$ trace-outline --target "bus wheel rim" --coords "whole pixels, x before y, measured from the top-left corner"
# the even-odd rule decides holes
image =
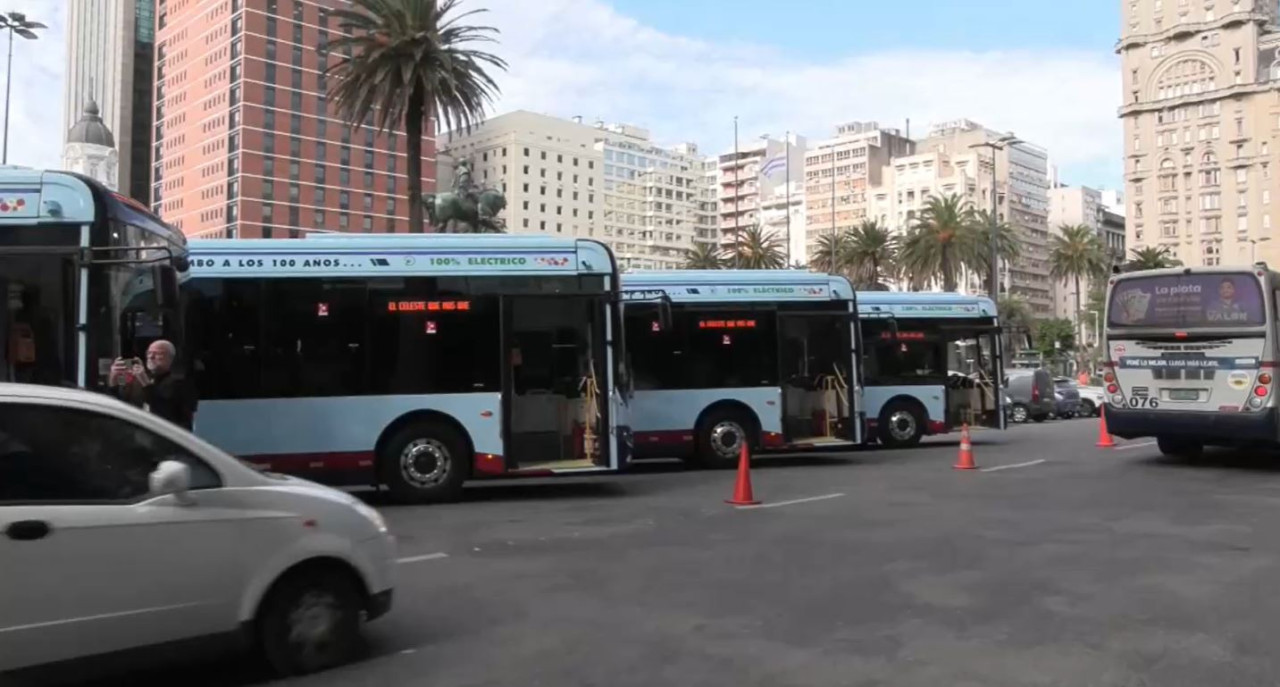
[[[732,421],[722,421],[713,427],[711,433],[711,444],[717,455],[727,458],[737,457],[740,453],[745,433],[741,425]]]
[[[422,438],[410,442],[401,453],[400,462],[401,473],[407,482],[416,487],[431,487],[442,483],[448,475],[450,468],[450,455],[444,444],[434,439]]]
[[[916,429],[916,420],[913,414],[907,411],[897,411],[891,414],[888,424],[891,436],[896,440],[903,441],[911,439],[915,435]]]

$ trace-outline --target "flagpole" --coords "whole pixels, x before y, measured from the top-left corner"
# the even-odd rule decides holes
[[[789,269],[791,266],[791,255],[790,251],[791,233],[791,214],[792,210],[791,205],[790,182],[789,169],[790,147],[790,133],[788,130],[785,135],[785,193],[786,215],[786,264]]]

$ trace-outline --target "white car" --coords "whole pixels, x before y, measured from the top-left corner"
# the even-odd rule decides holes
[[[299,674],[327,668],[349,660],[361,644],[361,624],[390,610],[396,545],[379,513],[348,494],[301,480],[259,472],[170,423],[107,396],[71,389],[0,383],[0,672],[132,650],[162,643],[237,633],[251,642],[280,674]]]
[[[1081,405],[1081,415],[1089,417],[1098,415],[1105,401],[1104,391],[1102,387],[1080,386],[1078,389],[1080,395]]]

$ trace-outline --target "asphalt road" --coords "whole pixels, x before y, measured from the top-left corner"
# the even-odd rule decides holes
[[[432,507],[385,507],[404,556],[393,613],[369,626],[371,657],[347,668],[279,684],[313,687],[368,685],[502,686],[854,686],[1251,686],[1280,683],[1280,593],[1280,457],[1217,452],[1194,464],[1161,460],[1153,444],[1138,441],[1108,452],[1095,448],[1097,420],[1073,420],[974,435],[979,472],[954,471],[955,436],[911,450],[773,459],[753,471],[756,493],[771,507],[741,511],[727,506],[733,473],[685,471],[674,464],[651,465],[625,476],[484,486],[472,489],[464,503]],[[129,684],[248,685],[264,682],[240,661],[220,661],[131,677]]]

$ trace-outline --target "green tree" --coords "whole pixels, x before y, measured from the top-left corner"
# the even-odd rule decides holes
[[[328,94],[349,126],[370,125],[383,132],[403,126],[407,160],[407,190],[411,232],[423,232],[422,171],[423,126],[434,121],[464,131],[482,118],[484,110],[500,90],[487,69],[505,70],[507,64],[500,58],[478,47],[496,41],[497,29],[464,23],[484,10],[460,11],[460,0],[350,0],[349,6],[330,10],[342,34],[322,47],[338,60],[324,71],[335,78]]]
[[[1053,237],[1049,256],[1050,274],[1055,279],[1073,281],[1077,340],[1083,341],[1082,302],[1081,279],[1086,278],[1102,279],[1105,275],[1108,265],[1107,249],[1095,230],[1085,225],[1063,225],[1059,227],[1059,233]]]
[[[779,238],[766,232],[760,225],[756,224],[743,230],[734,245],[735,263],[740,269],[783,269],[787,266],[785,250]]]
[[[887,228],[873,220],[868,220],[861,223],[845,235],[843,240],[844,260],[852,281],[859,287],[872,290],[884,288],[881,277],[896,274],[899,245],[899,239]]]
[[[1124,271],[1128,272],[1142,270],[1159,269],[1182,266],[1182,263],[1171,255],[1165,246],[1148,246],[1131,250],[1131,258],[1124,266]]]
[[[979,275],[987,293],[993,293],[990,282],[990,263],[992,228],[991,216],[989,210],[975,210],[974,215],[975,230],[971,234],[971,243],[964,248],[964,261],[968,268]],[[1020,245],[1015,231],[1008,223],[997,221],[994,225],[998,260],[1010,261],[1018,259],[1021,255]]]
[[[690,249],[685,252],[684,269],[699,270],[709,270],[722,269],[726,266],[722,250],[713,243],[698,242]]]
[[[829,274],[844,275],[849,265],[848,256],[848,235],[843,233],[835,234],[824,232],[818,239],[810,261],[810,267],[815,271]]]
[[[1065,319],[1057,318],[1053,319],[1044,319],[1036,321],[1033,334],[1035,349],[1047,359],[1071,353],[1075,348],[1075,336],[1072,321]]]
[[[1005,337],[1005,346],[1010,355],[1015,354],[1027,346],[1023,338],[1034,329],[1034,318],[1030,307],[1024,299],[1016,296],[1006,296],[998,301],[997,312]]]
[[[937,277],[941,278],[944,291],[955,291],[957,278],[967,250],[973,245],[975,232],[975,212],[970,202],[955,193],[940,197],[931,197],[902,242],[900,256],[903,272],[913,284],[920,286]]]

